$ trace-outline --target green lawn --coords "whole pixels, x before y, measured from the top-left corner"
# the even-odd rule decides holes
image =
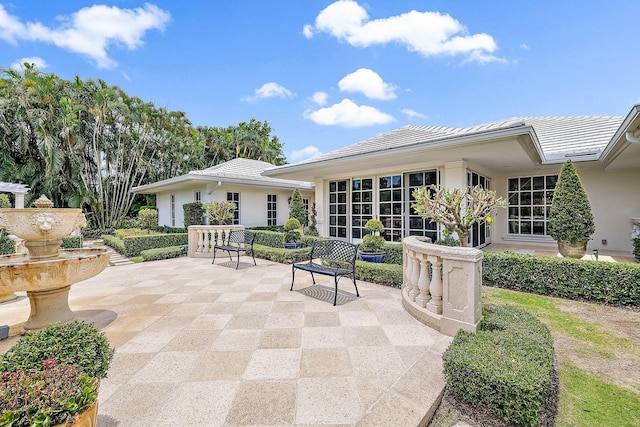
[[[559,408],[556,423],[557,427],[576,426],[640,426],[640,391],[619,386],[609,379],[595,374],[586,367],[579,366],[562,356],[562,350],[556,342],[556,351],[560,353],[559,357],[560,389]],[[483,292],[483,304],[493,305],[510,304],[523,308],[535,315],[548,326],[555,335],[559,334],[576,342],[581,360],[589,360],[604,363],[616,364],[618,358],[635,358],[640,351],[640,344],[619,334],[596,321],[588,321],[559,308],[560,303],[567,304],[571,302],[553,298],[495,288],[484,287]]]

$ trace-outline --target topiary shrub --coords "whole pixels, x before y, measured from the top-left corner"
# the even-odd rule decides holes
[[[304,205],[300,191],[296,188],[292,193],[291,200],[289,206],[289,217],[297,219],[301,225],[298,228],[302,227],[303,225],[307,225],[308,221],[308,212],[304,209]]]
[[[73,322],[53,324],[41,330],[29,333],[21,339],[5,353],[0,356],[0,372],[10,372],[36,370],[44,370],[43,361],[55,359],[57,363],[75,366],[81,372],[92,378],[100,379],[105,378],[115,350],[110,348],[108,338],[92,324],[80,321]]]
[[[201,202],[195,202],[183,204],[184,219],[184,223],[185,229],[192,225],[202,225],[204,216],[204,210],[203,206]]]
[[[311,210],[310,218],[310,222],[308,227],[305,231],[305,235],[312,236],[319,236],[319,232],[317,229],[317,215],[316,204],[317,203],[313,202]]]
[[[140,225],[140,227],[148,231],[154,228],[158,225],[158,213],[156,209],[148,209],[141,209],[138,213],[138,218]]]
[[[584,241],[588,241],[595,232],[594,220],[589,199],[572,162],[568,160],[563,164],[554,193],[550,211],[548,227],[548,233],[555,241],[565,241],[573,244]]]
[[[82,236],[66,236],[62,238],[62,242],[61,247],[63,249],[69,249],[82,248],[82,242],[83,244]]]
[[[444,370],[447,387],[458,400],[483,408],[502,420],[520,426],[537,426],[553,385],[554,365],[553,338],[548,328],[533,316],[525,311],[512,306],[500,306],[482,322],[480,330],[474,334],[462,330],[457,333],[452,343],[443,355]]]
[[[284,227],[285,232],[284,239],[284,243],[296,243],[300,240],[301,236],[300,232],[297,230],[301,228],[301,223],[296,217],[291,217],[285,222]]]

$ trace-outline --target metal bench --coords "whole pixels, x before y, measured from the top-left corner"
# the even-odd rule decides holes
[[[231,252],[237,252],[237,260],[236,269],[238,269],[240,256],[241,253],[248,253],[250,252],[255,266],[256,264],[253,248],[253,244],[255,239],[255,233],[245,230],[232,230],[227,237],[227,240],[221,245],[214,245],[214,254],[212,264],[215,264],[216,252],[219,249],[227,252],[231,261],[232,261]]]
[[[310,254],[310,259],[305,262],[301,262],[292,264],[292,280],[291,291],[293,289],[295,278],[295,271],[298,269],[310,272],[314,285],[316,284],[314,274],[315,273],[334,277],[335,286],[334,307],[337,303],[338,285],[338,280],[343,276],[351,276],[356,290],[356,296],[359,297],[355,274],[355,262],[357,253],[358,245],[343,241],[337,240],[322,240],[318,239],[313,242]],[[321,262],[314,262],[315,259]]]

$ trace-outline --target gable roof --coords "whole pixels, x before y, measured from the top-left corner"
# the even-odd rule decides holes
[[[238,158],[201,170],[192,171],[187,174],[145,185],[134,187],[131,192],[138,193],[154,193],[170,186],[175,187],[182,184],[192,184],[198,181],[222,182],[249,185],[289,188],[313,189],[314,184],[310,182],[293,180],[278,178],[262,175],[264,171],[276,167],[272,164],[267,162]]]

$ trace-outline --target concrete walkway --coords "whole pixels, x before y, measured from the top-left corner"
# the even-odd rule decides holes
[[[291,267],[259,259],[257,268],[245,256],[239,270],[223,259],[215,267],[208,259],[183,258],[109,267],[97,277],[72,286],[69,303],[80,319],[94,322],[107,334],[117,351],[107,377],[101,384],[99,398],[99,427],[122,426],[241,426],[254,425],[412,426],[421,425],[438,400],[444,386],[441,355],[452,340],[417,322],[402,308],[400,290],[358,281],[361,297],[356,299],[352,283],[346,279],[341,280],[338,306],[332,306],[332,278],[319,277],[319,285],[311,286],[310,275],[297,274],[295,291],[289,292]],[[29,304],[23,293],[19,299],[0,305],[0,324],[16,325],[28,318]],[[17,340],[16,336],[0,342],[0,351],[4,351]]]

